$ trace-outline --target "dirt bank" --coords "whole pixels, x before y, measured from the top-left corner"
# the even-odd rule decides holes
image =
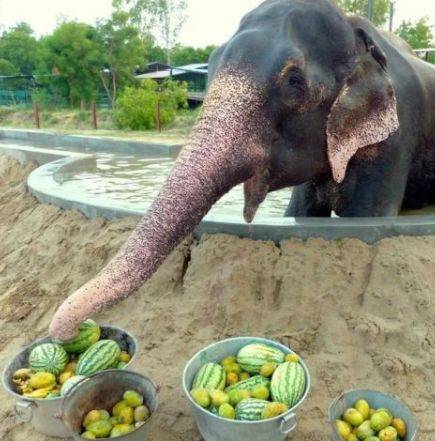
[[[294,439],[298,441],[330,440],[326,418],[328,405],[340,391],[356,387],[371,387],[394,393],[411,406],[420,421],[422,430],[421,441],[429,441],[435,439],[435,294],[435,237],[386,239],[374,246],[368,246],[356,240],[327,241],[319,240],[283,242],[280,247],[268,242],[258,242],[224,235],[206,236],[198,243],[187,242],[174,253],[146,286],[128,300],[98,317],[98,321],[116,324],[133,332],[139,340],[139,358],[136,369],[150,376],[162,385],[160,410],[153,424],[151,441],[196,441],[200,439],[180,388],[180,375],[187,358],[203,346],[227,336],[253,334],[278,339],[301,353],[310,367],[313,383],[311,395],[301,412],[301,423]],[[24,179],[32,167],[23,168],[13,160],[0,156],[0,368],[24,345],[44,334],[55,309],[66,296],[92,276],[118,248],[134,226],[135,219],[113,221],[87,220],[75,211],[63,212],[52,206],[38,204],[25,190]],[[18,425],[13,417],[11,400],[1,391],[0,402],[0,439],[6,441],[40,441],[48,439],[33,432],[29,425]]]

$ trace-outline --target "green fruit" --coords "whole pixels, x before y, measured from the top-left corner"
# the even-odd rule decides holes
[[[244,421],[257,421],[262,419],[262,413],[267,405],[271,403],[264,400],[250,398],[245,400],[244,400],[239,403],[236,408],[236,419]]]
[[[236,357],[232,356],[229,356],[225,358],[219,363],[224,367],[229,364],[235,363],[237,362]]]
[[[234,372],[232,372],[226,375],[226,384],[227,386],[231,386],[236,384],[239,382],[239,378],[237,374]]]
[[[260,375],[257,375],[252,377],[247,380],[239,382],[226,388],[224,392],[229,393],[234,390],[251,390],[255,387],[259,385],[260,385],[264,386],[268,388],[270,387],[270,380]]]
[[[96,436],[91,432],[87,431],[81,434],[81,436],[82,438],[90,440],[96,439]]]
[[[356,435],[352,433],[348,436],[348,437],[346,441],[358,441],[358,439]]]
[[[305,371],[299,363],[287,362],[278,366],[272,377],[271,386],[271,393],[273,401],[285,403],[290,408],[297,404],[304,394],[306,385],[306,380]]]
[[[239,364],[235,363],[226,363],[228,364],[224,365],[224,369],[227,374],[234,373],[236,373],[238,376],[242,371],[242,370]]]
[[[131,357],[129,353],[125,351],[121,351],[119,358],[119,361],[124,363],[127,364],[131,361]]]
[[[61,393],[61,396],[66,396],[69,392],[76,384],[80,382],[86,378],[85,376],[75,375],[77,376],[74,376],[69,379],[62,385],[60,393]]]
[[[368,420],[362,423],[357,429],[356,434],[359,440],[364,440],[368,437],[376,435],[374,431],[371,427],[370,421]]]
[[[347,439],[351,433],[352,430],[350,425],[346,422],[341,420],[335,420],[334,425],[339,435],[343,440],[347,440]]]
[[[78,331],[78,335],[74,338],[67,341],[54,340],[52,341],[60,345],[64,348],[66,352],[71,353],[81,353],[83,352],[99,340],[101,333],[100,327],[93,320],[89,319],[82,322],[79,326]]]
[[[391,426],[388,426],[380,431],[378,435],[379,440],[382,441],[396,441],[397,439],[398,434],[395,428]]]
[[[388,413],[385,410],[381,409],[382,410],[377,410],[373,415],[370,420],[370,425],[372,429],[376,432],[378,432],[390,425],[392,421],[392,417],[390,413]]]
[[[219,405],[218,413],[220,417],[228,419],[235,419],[235,410],[230,404],[226,403],[225,403],[220,406]]]
[[[272,376],[277,367],[277,364],[273,362],[268,362],[263,365],[260,370],[260,375],[261,375],[268,378]]]
[[[101,420],[101,414],[99,410],[90,410],[85,416],[82,423],[83,427],[87,428],[90,424]]]
[[[389,409],[385,408],[379,408],[374,412],[378,412],[383,411],[387,413],[391,419],[393,419],[393,415]]]
[[[214,389],[223,390],[225,386],[226,382],[226,374],[224,369],[219,365],[215,363],[208,363],[203,365],[196,375],[193,382],[192,389]]]
[[[299,356],[297,354],[293,353],[289,354],[287,354],[284,361],[287,362],[292,362],[296,363],[300,361]]]
[[[276,417],[288,411],[288,407],[285,403],[280,403],[272,402],[267,405],[264,409],[262,413],[262,419],[268,419]]]
[[[104,420],[100,420],[94,422],[90,424],[86,427],[89,432],[93,433],[96,437],[97,438],[104,438],[109,436],[111,432],[112,428],[112,423],[111,425],[110,421]]]
[[[56,378],[54,374],[47,372],[38,372],[36,373],[30,377],[29,381],[29,385],[34,389],[39,389],[48,387],[53,386],[56,384]]]
[[[125,369],[126,366],[127,368],[127,363],[126,363],[122,361],[121,361],[117,363],[116,368],[117,369]]]
[[[80,358],[76,370],[76,374],[81,375],[88,376],[100,371],[107,369],[115,365],[118,361],[120,350],[118,343],[113,340],[100,340],[85,351]]]
[[[284,361],[285,355],[282,351],[274,347],[257,343],[253,343],[242,348],[237,355],[237,361],[243,370],[252,373],[260,374],[261,367],[268,362],[282,363]]]
[[[211,405],[217,408],[219,408],[222,404],[226,404],[229,403],[229,395],[224,392],[220,390],[210,390],[209,392],[211,399]]]
[[[134,420],[134,409],[131,407],[124,407],[124,408],[120,410],[119,414],[117,416],[121,424],[125,424],[129,425],[133,424]]]
[[[239,376],[239,380],[242,381],[248,380],[251,377],[249,373],[247,372],[241,372]]]
[[[133,431],[134,430],[134,426],[133,425],[125,424],[119,424],[115,426],[114,426],[110,433],[110,438],[114,438],[122,436],[127,434]]]
[[[112,409],[112,415],[118,418],[122,410],[129,407],[125,401],[124,400],[120,400],[122,401],[117,402]]]
[[[111,416],[109,412],[107,410],[101,409],[103,410],[99,410],[101,419],[104,420],[110,420]]]
[[[232,406],[235,407],[242,401],[252,397],[249,391],[250,390],[233,390],[228,394],[229,396],[229,401]]]
[[[123,400],[126,402],[128,406],[133,407],[137,407],[143,404],[144,399],[142,395],[141,395],[137,392],[133,390],[127,390],[123,395]]]
[[[363,441],[380,441],[378,437],[376,436],[372,436],[365,438],[365,440]],[[351,440],[349,440],[349,439],[349,437],[347,441],[352,441]]]
[[[120,422],[118,418],[119,417],[113,416],[108,420],[111,422],[112,426],[114,426],[120,424]]]
[[[134,409],[134,419],[136,423],[139,422],[143,422],[150,418],[150,412],[147,406],[143,405],[139,406]]]
[[[37,346],[30,351],[29,360],[29,365],[31,369],[37,372],[47,372],[56,375],[58,375],[64,371],[69,360],[68,355],[61,345],[50,343],[46,343]]]
[[[360,399],[354,404],[354,408],[358,411],[359,411],[363,418],[365,420],[369,419],[370,415],[370,407],[367,401],[363,399]]]
[[[348,408],[345,412],[343,416],[343,420],[349,423],[350,425],[355,426],[359,426],[364,422],[364,418],[362,414],[357,410],[353,408]]]
[[[270,393],[268,388],[264,386],[258,385],[260,386],[255,386],[250,392],[252,398],[255,398],[263,400],[268,400]]]
[[[193,389],[190,393],[193,400],[200,406],[204,408],[208,408],[209,407],[211,403],[211,399],[209,393],[206,389],[200,388],[195,388],[197,389]]]

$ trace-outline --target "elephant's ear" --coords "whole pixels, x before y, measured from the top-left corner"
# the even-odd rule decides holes
[[[395,92],[387,71],[387,61],[385,55],[369,36],[361,29],[357,29],[356,34],[359,53],[356,66],[350,75],[332,107],[327,124],[327,130],[328,156],[334,180],[340,184],[344,179],[349,162],[358,150],[365,147],[381,143],[390,137],[399,127]]]

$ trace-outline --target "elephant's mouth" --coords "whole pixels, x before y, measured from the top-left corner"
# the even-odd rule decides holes
[[[268,168],[261,168],[249,179],[244,182],[244,208],[243,213],[245,221],[248,223],[252,222],[260,205],[265,199],[269,190],[269,177],[270,173]]]

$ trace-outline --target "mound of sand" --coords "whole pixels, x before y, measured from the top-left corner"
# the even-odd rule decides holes
[[[270,242],[255,241],[223,235],[206,236],[198,243],[187,241],[177,249],[146,286],[123,303],[96,318],[100,322],[112,323],[130,330],[139,340],[139,359],[134,369],[148,375],[161,385],[161,406],[152,426],[151,441],[196,441],[201,440],[181,390],[181,372],[188,358],[205,345],[228,336],[243,335],[259,335],[276,339],[292,347],[302,355],[309,365],[313,384],[310,396],[300,411],[300,424],[294,439],[300,441],[330,440],[326,411],[333,398],[345,389],[369,387],[394,393],[410,406],[419,419],[422,431],[421,441],[435,439],[435,305],[433,301],[435,281],[435,237],[386,239],[371,247],[357,240],[328,241],[313,239],[305,243],[297,240],[285,241],[279,247]],[[11,159],[0,156],[0,368],[25,344],[45,334],[52,314],[65,297],[96,273],[125,240],[135,223],[135,219],[111,221],[86,219],[76,212],[65,212],[51,206],[39,204],[26,193],[24,181],[32,166],[24,168]],[[18,425],[13,416],[12,401],[2,392],[0,403],[0,439],[18,441],[48,439],[32,431],[30,424]]]

